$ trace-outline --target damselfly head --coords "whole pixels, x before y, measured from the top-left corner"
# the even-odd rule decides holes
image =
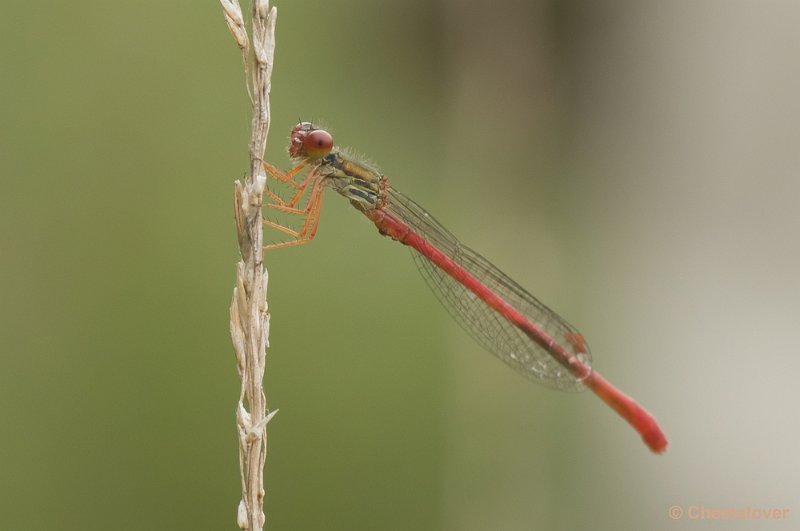
[[[300,122],[291,130],[290,139],[289,154],[292,159],[309,159],[314,160],[319,159],[329,154],[333,148],[333,138],[327,131],[318,128],[313,124],[309,122]]]

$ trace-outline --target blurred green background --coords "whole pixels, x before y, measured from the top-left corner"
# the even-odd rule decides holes
[[[266,392],[270,406],[281,411],[270,425],[266,485],[267,529],[447,530],[797,529],[799,488],[797,352],[800,167],[800,3],[772,1],[405,1],[287,1],[280,2],[272,96],[272,131],[265,159],[285,168],[287,134],[298,118],[322,121],[341,143],[370,156],[400,189],[579,328],[593,347],[597,369],[656,414],[672,443],[667,455],[653,457],[629,428],[592,395],[556,393],[531,384],[479,349],[438,306],[403,247],[379,236],[369,222],[333,193],[326,198],[317,239],[310,245],[268,253],[271,331]],[[228,309],[238,255],[232,216],[232,183],[246,172],[250,117],[239,57],[217,2],[7,2],[0,10],[1,93],[0,324],[0,530],[234,529],[240,484],[234,415],[239,389],[228,331]],[[773,521],[691,520],[690,506],[788,508],[788,519]],[[668,516],[672,505],[685,511],[677,521]]]

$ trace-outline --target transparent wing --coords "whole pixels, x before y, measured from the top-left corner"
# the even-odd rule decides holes
[[[458,282],[421,254],[412,249],[412,255],[422,275],[441,303],[456,320],[477,342],[504,362],[531,379],[553,388],[569,391],[580,391],[585,387],[540,345],[486,304],[466,287]],[[591,365],[591,352],[578,331],[478,253],[464,245],[420,206],[399,192],[390,188],[386,209],[397,216],[461,267],[501,297],[529,320],[543,328],[551,337],[581,357],[587,365]]]

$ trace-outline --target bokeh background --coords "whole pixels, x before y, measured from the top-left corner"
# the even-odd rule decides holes
[[[334,194],[327,197],[317,239],[310,245],[268,253],[272,329],[267,381],[268,404],[281,411],[270,425],[266,505],[268,529],[345,530],[800,529],[799,387],[800,67],[800,3],[789,1],[460,1],[280,1],[272,98],[272,131],[266,159],[286,168],[287,133],[299,117],[328,125],[338,142],[370,156],[399,188],[579,328],[592,345],[598,370],[653,411],[672,442],[665,456],[652,456],[629,427],[592,395],[557,393],[532,384],[480,350],[438,306],[403,247],[379,236],[367,220]],[[250,113],[238,54],[216,1],[6,2],[0,9],[0,253],[0,530],[233,529],[240,487],[234,415],[238,385],[227,317],[237,252],[232,216],[232,182],[246,172]],[[789,509],[783,520],[718,521],[689,519],[689,507]],[[680,519],[669,518],[672,505],[685,511]]]

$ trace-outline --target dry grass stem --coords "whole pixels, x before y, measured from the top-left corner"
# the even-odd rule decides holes
[[[261,202],[266,177],[260,163],[265,149],[270,121],[269,93],[273,61],[276,8],[269,8],[267,0],[254,0],[252,8],[252,79],[247,79],[248,89],[253,106],[251,139],[249,148],[250,166],[245,182],[236,181],[234,192],[235,219],[241,257],[236,269],[237,274],[230,311],[230,332],[237,360],[237,368],[242,383],[236,416],[239,439],[239,454],[242,496],[238,509],[237,522],[242,529],[262,530],[266,519],[263,511],[264,491],[263,472],[267,449],[266,425],[278,410],[269,413],[263,387],[270,318],[266,298],[268,274],[263,265]],[[242,52],[246,78],[248,78],[249,43],[241,8],[237,0],[221,0],[226,22]]]

